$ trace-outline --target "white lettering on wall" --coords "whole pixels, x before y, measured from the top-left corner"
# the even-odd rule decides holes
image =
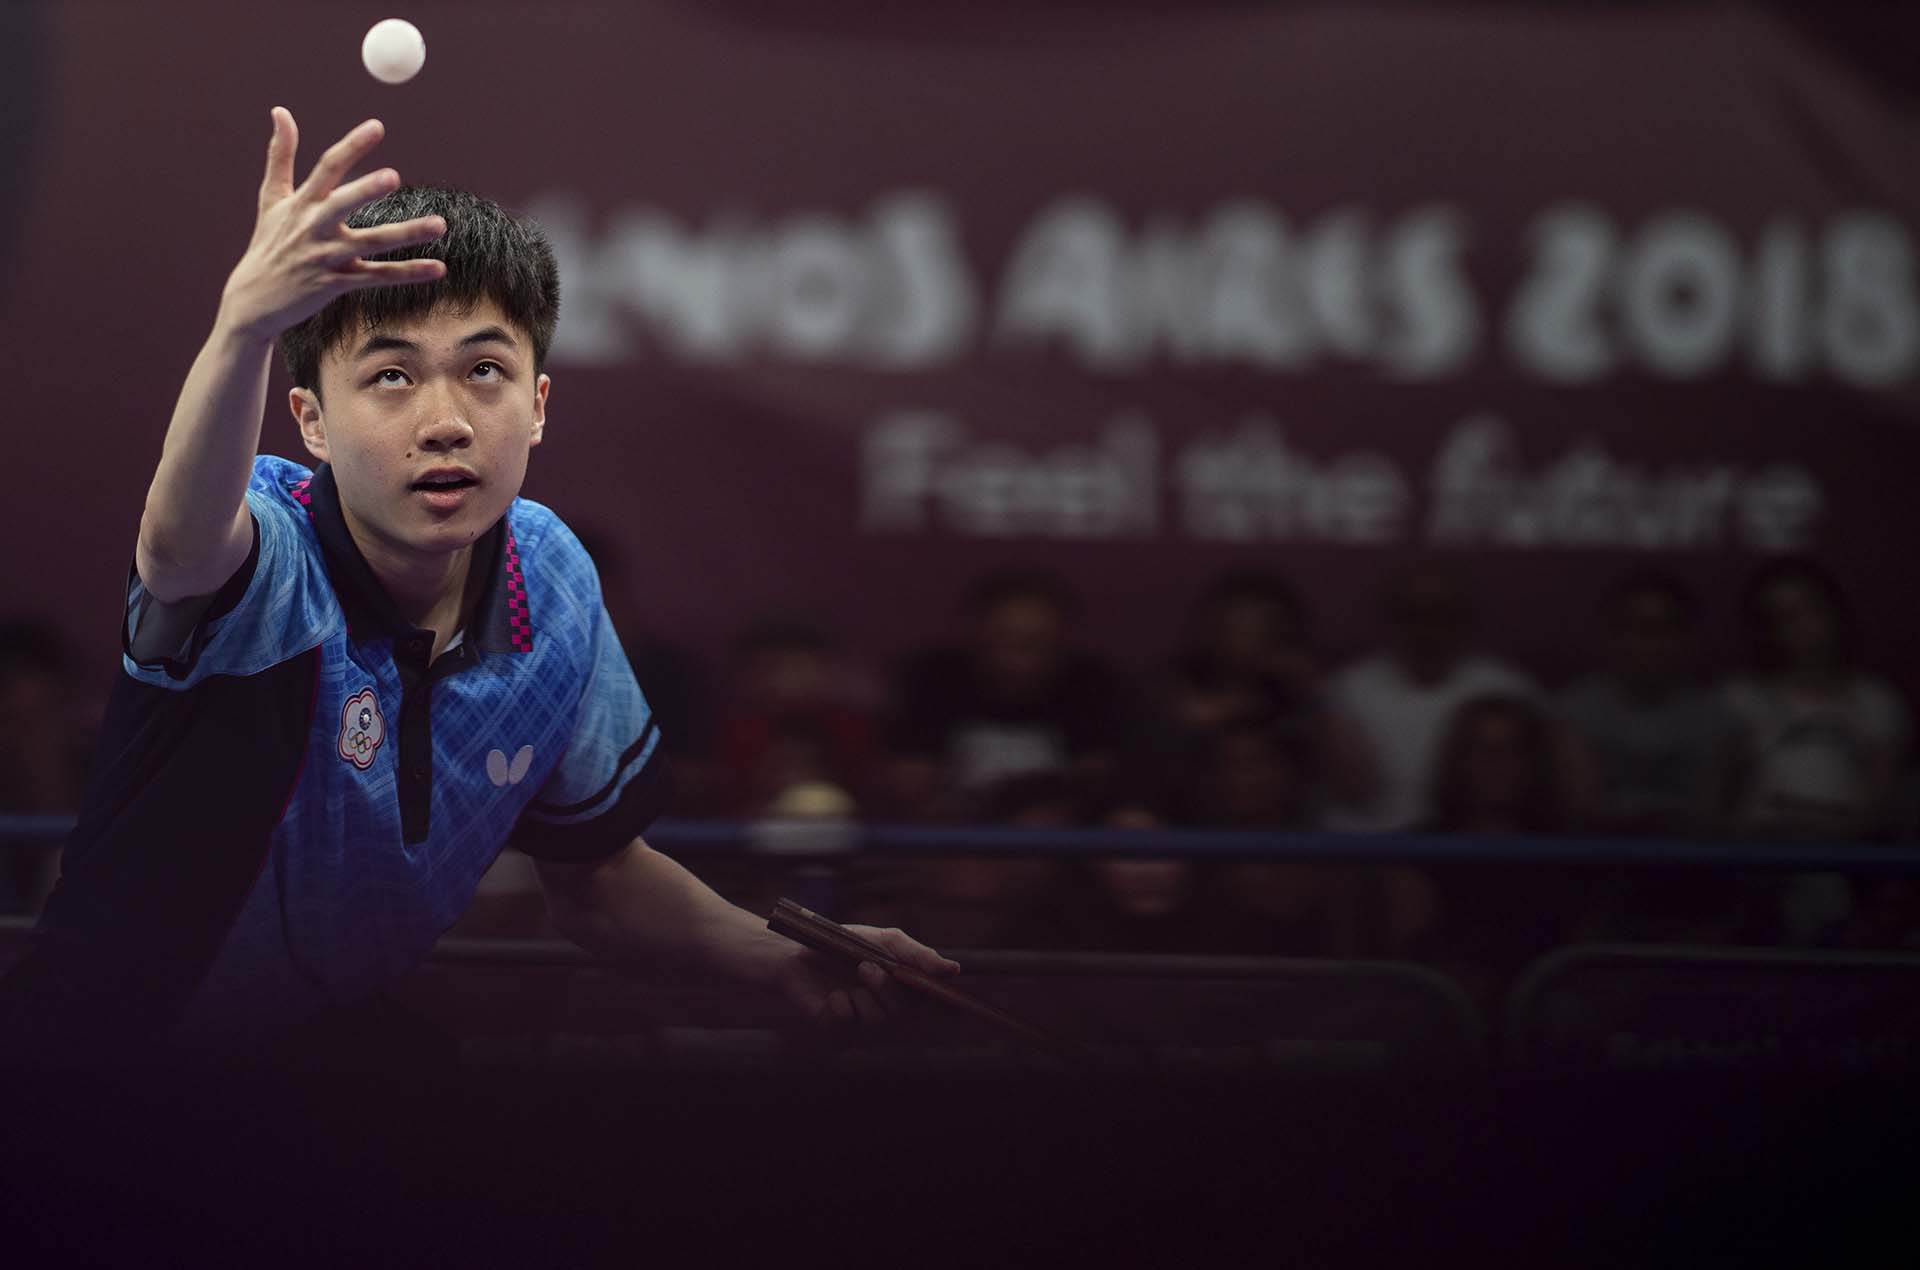
[[[1156,214],[1135,234],[1113,208],[1098,199],[1078,196],[1047,206],[1019,239],[1001,282],[994,335],[1001,346],[1057,346],[1088,369],[1134,370],[1162,357],[1179,364],[1241,364],[1273,370],[1299,369],[1327,356],[1377,364],[1398,379],[1432,379],[1456,370],[1475,350],[1480,324],[1477,300],[1464,272],[1465,218],[1447,207],[1417,209],[1378,231],[1358,209],[1336,209],[1302,232],[1293,232],[1277,209],[1254,200],[1230,201],[1192,223]]]
[[[956,421],[938,412],[904,411],[882,418],[864,437],[861,456],[862,522],[869,531],[944,530],[966,536],[1077,539],[1114,539],[1152,536],[1159,526],[1158,436],[1143,421],[1124,415],[1108,425],[1094,442],[1032,451],[1005,441],[976,439]]]
[[[1811,477],[1796,467],[1749,473],[1725,463],[1652,468],[1618,460],[1596,443],[1586,442],[1530,468],[1520,460],[1505,423],[1479,415],[1460,424],[1444,439],[1430,470],[1426,538],[1434,543],[1539,548],[1624,548],[1647,551],[1716,549],[1730,544],[1763,552],[1808,547],[1823,500]]]
[[[1487,312],[1497,312],[1503,352],[1517,369],[1552,384],[1593,385],[1630,372],[1678,382],[1746,371],[1767,382],[1804,382],[1823,375],[1863,391],[1901,385],[1920,373],[1920,300],[1911,233],[1897,217],[1866,210],[1819,219],[1776,214],[1749,236],[1698,210],[1674,209],[1631,223],[1592,203],[1562,203],[1539,215],[1526,234],[1527,269],[1510,296],[1487,299],[1468,270],[1472,226],[1461,208],[1434,203],[1387,216],[1360,206],[1336,206],[1302,222],[1260,198],[1236,197],[1194,211],[1129,214],[1097,195],[1066,196],[1042,206],[1020,231],[991,285],[981,282],[949,200],[928,191],[883,193],[859,216],[802,207],[774,217],[720,211],[697,221],[650,207],[616,208],[597,219],[577,196],[553,193],[528,205],[553,239],[567,289],[553,355],[560,364],[619,365],[653,354],[696,363],[768,358],[795,363],[911,371],[1045,348],[1084,370],[1112,376],[1172,367],[1237,367],[1285,375],[1351,365],[1391,380],[1431,382],[1462,374],[1483,351]]]
[[[741,214],[718,214],[696,229],[655,208],[616,211],[596,236],[583,203],[565,196],[542,197],[527,208],[553,241],[567,291],[552,352],[561,364],[616,364],[636,360],[649,345],[681,361],[725,361],[763,355],[795,361],[900,368],[938,364],[957,358],[973,335],[977,299],[952,216],[943,199],[909,191],[880,198],[860,221],[822,212],[798,212],[771,224]]]
[[[1880,214],[1843,214],[1812,230],[1789,218],[1768,221],[1751,252],[1725,224],[1697,212],[1660,214],[1632,231],[1593,206],[1573,203],[1545,213],[1531,233],[1533,266],[1506,310],[1507,349],[1518,365],[1549,381],[1584,384],[1632,367],[1665,379],[1691,379],[1724,373],[1742,359],[1768,381],[1801,381],[1820,368],[1852,388],[1882,388],[1910,378],[1920,366],[1920,309],[1910,237],[1896,220]]]
[[[1405,480],[1388,459],[1370,452],[1347,453],[1320,462],[1289,448],[1276,422],[1254,417],[1228,435],[1206,434],[1183,450],[1177,468],[1182,526],[1193,539],[1218,541],[1313,540],[1361,544],[1390,542],[1403,538],[1409,498]]]
[[[1092,441],[1038,450],[977,436],[946,412],[908,410],[883,416],[866,432],[861,453],[862,528],[871,533],[1096,540],[1142,539],[1169,531],[1193,542],[1283,542],[1373,546],[1421,540],[1437,545],[1531,550],[1792,551],[1810,547],[1826,505],[1814,477],[1791,464],[1751,470],[1720,461],[1654,466],[1619,459],[1589,440],[1529,463],[1522,458],[1506,423],[1485,414],[1468,417],[1443,436],[1426,473],[1424,515],[1417,507],[1417,480],[1384,455],[1360,449],[1316,457],[1288,442],[1278,421],[1257,415],[1188,441],[1161,464],[1166,447],[1149,421],[1135,412],[1117,416]],[[1177,512],[1163,521],[1159,507],[1170,493]]]

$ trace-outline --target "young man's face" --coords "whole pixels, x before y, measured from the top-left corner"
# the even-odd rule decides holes
[[[531,447],[542,440],[549,377],[535,372],[532,342],[487,299],[468,310],[439,307],[418,318],[353,335],[321,357],[319,395],[295,388],[289,398],[309,452],[332,465],[346,521],[371,563],[405,563],[461,550],[481,536],[501,517],[521,488]]]

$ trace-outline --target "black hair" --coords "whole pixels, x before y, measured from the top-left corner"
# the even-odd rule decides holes
[[[1640,596],[1652,595],[1669,601],[1677,611],[1683,626],[1690,628],[1697,624],[1700,608],[1698,598],[1692,589],[1677,576],[1664,570],[1642,569],[1628,575],[1617,583],[1609,595],[1606,611],[1608,618],[1617,624],[1624,618],[1629,603]]]
[[[976,582],[967,593],[964,610],[972,618],[983,617],[1009,601],[1034,599],[1047,604],[1064,620],[1072,620],[1078,617],[1078,605],[1072,591],[1056,573],[1037,570],[1008,570],[987,575]]]
[[[1775,638],[1772,617],[1765,603],[1766,593],[1782,582],[1792,581],[1808,585],[1821,596],[1834,622],[1834,660],[1840,668],[1851,669],[1855,663],[1858,633],[1852,609],[1837,579],[1828,569],[1808,556],[1784,555],[1761,562],[1749,576],[1742,591],[1739,609],[1749,642],[1751,660],[1755,669],[1766,673],[1784,668],[1786,659]]]
[[[1216,578],[1201,595],[1195,607],[1197,612],[1204,615],[1212,615],[1233,604],[1247,602],[1265,604],[1282,610],[1297,629],[1304,633],[1308,626],[1309,616],[1306,606],[1298,591],[1284,579],[1275,574],[1256,570],[1243,570],[1226,573]]]
[[[1470,617],[1475,606],[1472,581],[1466,569],[1451,560],[1427,558],[1415,562],[1394,576],[1382,594],[1383,606],[1390,615],[1397,615],[1405,610],[1407,592],[1422,582],[1437,582],[1453,590],[1452,603],[1461,616]]]
[[[448,230],[437,240],[370,255],[369,260],[441,259],[448,267],[443,278],[430,283],[362,288],[348,291],[311,317],[280,334],[283,358],[294,385],[317,392],[322,355],[353,335],[423,315],[442,305],[462,309],[490,299],[532,341],[536,372],[544,366],[557,320],[559,301],[558,269],[551,244],[538,225],[470,192],[444,187],[404,186],[352,212],[345,224],[360,229],[438,214]]]
[[[1436,753],[1435,770],[1429,789],[1430,831],[1446,833],[1457,832],[1469,825],[1472,810],[1466,772],[1476,727],[1486,719],[1508,719],[1518,724],[1522,734],[1519,747],[1531,764],[1517,814],[1519,830],[1532,833],[1552,833],[1564,828],[1558,776],[1553,763],[1553,725],[1540,707],[1523,697],[1490,692],[1470,699],[1458,706],[1447,723]]]

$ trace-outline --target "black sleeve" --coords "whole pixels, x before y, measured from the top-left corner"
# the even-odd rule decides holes
[[[209,639],[214,622],[231,612],[244,596],[257,569],[260,552],[260,530],[258,520],[250,515],[254,537],[247,558],[231,577],[211,597],[194,597],[170,604],[158,600],[143,590],[131,607],[122,624],[123,653],[143,669],[162,669],[173,679],[183,679],[190,673]],[[151,643],[168,652],[146,658],[135,654],[136,643]],[[137,565],[129,565],[129,586],[138,579]]]
[[[672,764],[658,746],[644,769],[632,778],[614,802],[591,819],[569,823],[556,823],[522,814],[509,840],[509,845],[538,860],[586,863],[613,855],[641,835],[671,804],[673,792]],[[576,815],[589,810],[608,796],[619,778],[619,772],[601,796],[569,807],[552,807],[536,804],[533,808],[551,815]],[[645,733],[633,746],[634,759],[649,738]]]
[[[260,874],[276,827],[300,771],[313,712],[319,664],[317,649],[252,676],[212,676],[189,690],[160,688],[123,675],[109,704],[100,748],[79,820],[62,851],[61,875],[27,954],[0,981],[0,1049],[22,1049],[32,1056],[116,1061],[122,1049],[159,1042],[195,994]]]

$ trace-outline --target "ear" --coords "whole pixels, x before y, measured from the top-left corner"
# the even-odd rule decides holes
[[[551,385],[551,378],[543,373],[537,377],[534,405],[531,423],[530,446],[537,446],[543,438],[547,401]]]
[[[329,458],[323,415],[319,398],[310,389],[295,387],[289,391],[289,407],[307,449],[318,461],[326,462]]]

